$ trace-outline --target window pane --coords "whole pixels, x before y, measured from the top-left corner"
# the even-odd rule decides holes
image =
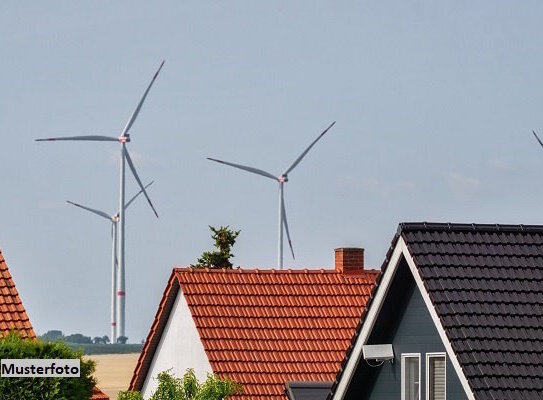
[[[446,390],[445,360],[445,356],[440,356],[436,357],[429,357],[429,400],[445,400]]]
[[[404,360],[404,385],[405,400],[419,400],[419,384],[420,380],[419,373],[419,367],[420,359],[417,357],[406,357]]]

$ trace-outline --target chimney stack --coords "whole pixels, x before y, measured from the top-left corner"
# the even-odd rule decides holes
[[[336,248],[335,251],[335,271],[346,274],[349,273],[362,273],[364,270],[364,248]]]

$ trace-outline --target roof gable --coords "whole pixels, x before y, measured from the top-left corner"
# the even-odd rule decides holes
[[[335,399],[341,397],[352,376],[353,368],[360,355],[360,349],[371,332],[373,322],[401,257],[405,257],[431,314],[448,354],[469,398],[485,399],[504,398],[539,399],[543,384],[540,378],[543,374],[543,314],[543,226],[459,224],[402,223],[384,262],[375,298],[367,308],[332,390]]]
[[[36,338],[35,334],[25,309],[20,298],[4,258],[0,250],[0,336],[5,336],[12,330],[16,331],[24,338]]]
[[[184,268],[174,270],[169,286],[180,286],[187,302],[213,371],[221,376],[227,376],[244,385],[243,399],[270,398],[285,399],[284,386],[286,381],[302,380],[311,381],[329,381],[333,379],[353,333],[377,275],[376,271],[345,275],[332,270],[290,270],[286,271],[264,270],[197,270]],[[147,371],[143,366],[153,358],[154,349],[148,343],[157,342],[162,332],[157,328],[161,320],[167,320],[167,299],[170,295],[168,287],[131,383],[131,388],[139,389],[138,382],[142,382]]]
[[[407,224],[402,227],[402,234],[449,340],[474,393],[477,399],[510,398],[539,399],[543,388],[543,253],[543,226],[501,225]]]

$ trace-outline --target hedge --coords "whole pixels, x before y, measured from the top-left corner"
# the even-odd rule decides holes
[[[33,339],[22,339],[17,333],[13,332],[0,340],[0,359],[80,359],[80,378],[10,378],[4,377],[0,378],[0,399],[11,400],[29,399],[38,400],[85,400],[90,399],[95,382],[92,374],[95,368],[95,363],[91,360],[83,360],[81,351],[73,349],[61,342],[44,342]]]

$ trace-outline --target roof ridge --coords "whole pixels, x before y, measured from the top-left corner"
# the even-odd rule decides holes
[[[352,275],[349,273],[345,274],[332,267],[328,268],[315,268],[293,269],[288,269],[280,270],[274,269],[244,268],[238,267],[230,269],[220,268],[202,268],[180,267],[177,266],[173,268],[175,272],[207,273],[237,274],[333,274]],[[379,272],[378,270],[370,269],[365,269],[362,271],[357,271],[358,274]]]
[[[474,223],[458,223],[422,222],[403,222],[399,224],[397,234],[401,235],[402,232],[411,231],[417,231],[421,230],[428,231],[466,231],[489,232],[543,232],[543,225],[508,224],[496,224]]]

